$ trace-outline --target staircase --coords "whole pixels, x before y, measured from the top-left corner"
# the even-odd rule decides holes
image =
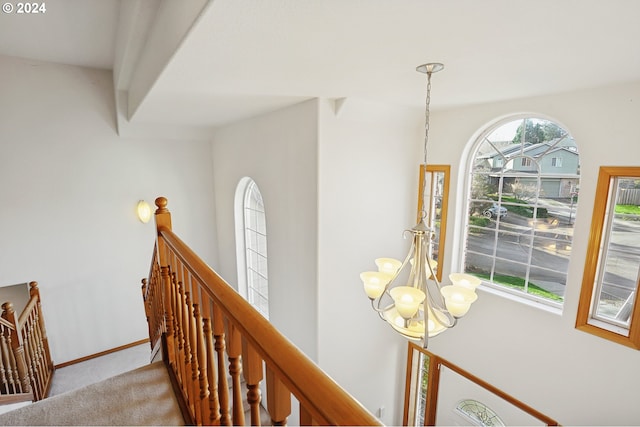
[[[173,390],[171,381],[163,362],[159,361],[88,386],[45,399],[32,404],[0,415],[0,425],[150,425],[185,425],[181,410]]]
[[[18,316],[11,302],[2,303],[2,313],[0,317],[0,404],[13,404],[21,402],[35,401],[43,399],[48,395],[54,368],[50,353],[38,286],[36,281],[29,283],[30,298],[26,306]]]
[[[152,347],[150,360],[162,360],[85,387],[42,400],[30,405],[0,415],[0,425],[286,425],[292,413],[299,413],[299,419],[292,424],[307,425],[380,425],[379,421],[274,327],[173,233],[166,199],[162,197],[156,199],[156,221],[158,237],[153,252],[149,276],[143,280],[142,293]],[[29,351],[49,362],[48,344]],[[39,335],[47,344],[43,324]],[[299,404],[298,411],[291,411],[292,401]],[[266,388],[266,405],[263,400],[261,388]],[[43,382],[47,393],[51,383],[47,380]]]

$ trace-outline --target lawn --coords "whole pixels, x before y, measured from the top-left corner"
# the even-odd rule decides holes
[[[494,274],[493,281],[495,283],[519,290],[524,292],[525,279],[513,276],[501,275]],[[563,297],[550,292],[530,282],[529,281],[527,293],[551,300],[561,302],[563,301]],[[473,273],[473,275],[488,281],[490,276],[488,274],[480,273]]]
[[[502,199],[503,202],[514,203],[520,205],[504,205],[509,211],[514,213],[525,217],[532,218],[534,210],[532,206],[527,206],[530,202],[509,196],[503,194]],[[539,207],[537,210],[537,218],[544,218],[548,217],[548,212],[546,208]]]
[[[626,205],[616,204],[615,208],[615,212],[616,214],[620,214],[635,215],[640,216],[640,206],[634,205]]]

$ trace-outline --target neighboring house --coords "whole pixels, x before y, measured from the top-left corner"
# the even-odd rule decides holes
[[[574,140],[570,139],[556,139],[536,144],[530,144],[521,149],[519,144],[494,144],[497,149],[480,156],[475,167],[490,169],[490,183],[497,185],[501,176],[505,178],[503,185],[510,186],[516,183],[526,186],[530,185],[537,186],[537,173],[540,173],[540,186],[545,197],[554,198],[569,198],[577,192],[580,169],[578,152]]]

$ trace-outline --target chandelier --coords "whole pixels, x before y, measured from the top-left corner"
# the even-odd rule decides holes
[[[365,291],[371,302],[372,308],[394,329],[408,339],[423,342],[423,348],[427,347],[428,339],[456,325],[457,319],[465,315],[477,297],[475,290],[481,282],[477,277],[460,273],[453,273],[448,276],[453,285],[442,286],[435,273],[438,263],[433,258],[433,247],[431,243],[435,230],[427,225],[425,206],[433,206],[424,203],[424,191],[420,196],[422,209],[420,221],[412,228],[404,231],[405,238],[408,234],[412,236],[412,244],[404,262],[391,258],[379,258],[375,260],[378,270],[364,272],[360,275]],[[445,68],[442,63],[427,63],[417,67],[416,71],[427,74],[427,85],[424,148],[425,182],[426,175],[428,136],[429,132],[431,79],[432,74]]]

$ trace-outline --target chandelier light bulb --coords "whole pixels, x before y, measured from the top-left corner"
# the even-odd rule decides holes
[[[402,262],[396,259],[390,258],[379,258],[375,260],[375,262],[378,268],[378,271],[389,274],[389,275],[394,276],[400,268],[402,266]]]
[[[384,291],[385,287],[391,280],[392,276],[388,274],[380,272],[375,272],[372,271],[368,272],[364,272],[360,274],[360,277],[363,282],[365,292],[370,299],[375,299],[380,297]]]
[[[399,286],[390,290],[390,294],[395,303],[395,307],[402,318],[409,320],[417,313],[420,306],[426,297],[425,293],[419,289],[408,286]]]
[[[454,317],[459,318],[465,315],[468,311],[471,305],[477,299],[477,295],[472,289],[457,285],[452,285],[448,286],[445,286],[440,290],[444,297],[447,309]]]
[[[453,284],[464,287],[474,290],[481,284],[481,280],[478,277],[463,273],[450,273],[449,278]]]

